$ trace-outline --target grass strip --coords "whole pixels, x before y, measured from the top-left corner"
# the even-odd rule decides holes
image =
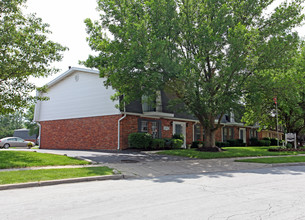
[[[90,164],[89,162],[61,155],[49,154],[45,153],[41,153],[26,151],[0,151],[0,169],[15,168],[29,167],[48,166],[71,165],[83,165]]]
[[[85,177],[92,176],[111,175],[113,174],[113,170],[107,167],[87,167],[83,168],[74,168],[52,169],[29,170],[21,171],[6,171],[0,172],[0,185],[7,184],[20,183],[33,182],[51,180],[65,179],[70,178]]]
[[[268,151],[269,147],[223,147],[224,151],[222,152],[206,152],[198,151],[195,149],[185,149],[169,150],[158,152],[157,154],[165,155],[180,156],[193,158],[202,159],[228,158],[240,157],[273,156],[293,155],[304,154],[305,154],[305,152],[272,152]]]
[[[234,160],[237,162],[241,162],[258,163],[272,164],[283,163],[292,163],[305,162],[305,156],[291,156],[289,157],[283,157],[265,158],[260,158],[250,159],[246,159]]]

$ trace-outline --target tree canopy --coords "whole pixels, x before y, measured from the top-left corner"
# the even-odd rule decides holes
[[[56,69],[50,67],[50,62],[59,61],[63,58],[61,52],[67,49],[59,44],[48,40],[46,34],[52,33],[48,29],[49,25],[42,22],[42,20],[34,15],[36,14],[24,15],[22,12],[22,8],[27,0],[2,0],[0,3],[0,101],[0,114],[6,114],[15,111],[19,108],[25,107],[33,97],[30,96],[30,93],[35,90],[35,86],[29,82],[29,77],[37,77],[46,76],[57,71]]]
[[[18,111],[12,114],[3,116],[0,116],[0,138],[8,137],[12,137],[16,129],[20,129],[23,128],[23,113]]]
[[[262,127],[266,127],[270,129],[276,129],[276,109],[274,98],[276,98],[278,108],[279,124],[284,126],[287,132],[292,133],[301,134],[305,134],[305,86],[304,88],[305,80],[305,49],[303,43],[300,49],[295,51],[295,53],[290,55],[290,65],[287,65],[286,68],[270,71],[260,72],[257,77],[252,79],[248,84],[249,93],[245,96],[246,110],[243,120],[248,123],[259,122]]]
[[[250,76],[255,76],[258,72],[281,68],[287,64],[290,53],[298,46],[299,36],[291,30],[303,21],[304,17],[301,12],[303,0],[285,1],[269,13],[265,13],[274,0],[129,0],[98,0],[98,7],[101,12],[99,21],[94,22],[86,18],[87,31],[89,35],[88,41],[91,48],[100,53],[96,56],[92,55],[84,62],[86,66],[99,69],[101,77],[107,77],[106,85],[112,86],[118,91],[117,98],[124,93],[124,102],[129,102],[144,95],[148,96],[154,94],[157,90],[165,88],[176,96],[192,114],[196,116],[205,130],[205,139],[207,147],[215,147],[215,132],[219,125],[215,123],[215,119],[220,119],[224,113],[231,111],[238,107],[243,96],[244,86]]]

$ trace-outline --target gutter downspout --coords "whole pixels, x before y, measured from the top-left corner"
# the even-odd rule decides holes
[[[118,121],[118,143],[117,150],[120,150],[120,123],[127,115],[126,114],[125,103],[124,105],[124,114]]]
[[[39,129],[39,136],[38,136],[39,138],[38,143],[40,149],[41,137],[41,126],[40,122],[37,122]]]

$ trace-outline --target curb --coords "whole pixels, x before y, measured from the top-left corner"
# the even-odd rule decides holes
[[[117,180],[121,179],[132,178],[131,176],[119,175],[108,175],[106,176],[101,176],[85,177],[75,178],[65,179],[53,180],[37,182],[22,183],[14,184],[0,185],[0,191],[3,190],[16,189],[34,187],[47,186],[63,184],[70,183],[76,183],[93,181],[112,180]]]

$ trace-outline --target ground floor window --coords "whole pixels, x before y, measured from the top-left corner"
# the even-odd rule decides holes
[[[257,138],[258,137],[257,132],[257,130],[255,129],[250,129],[249,134],[249,138]]]
[[[234,127],[223,127],[223,142],[226,142],[227,140],[234,139]]]
[[[139,119],[138,124],[138,132],[146,133],[150,133],[152,136],[152,138],[161,138],[161,121],[159,120],[141,119]]]
[[[194,127],[194,141],[202,141],[201,131],[201,127],[200,124],[195,124]]]

